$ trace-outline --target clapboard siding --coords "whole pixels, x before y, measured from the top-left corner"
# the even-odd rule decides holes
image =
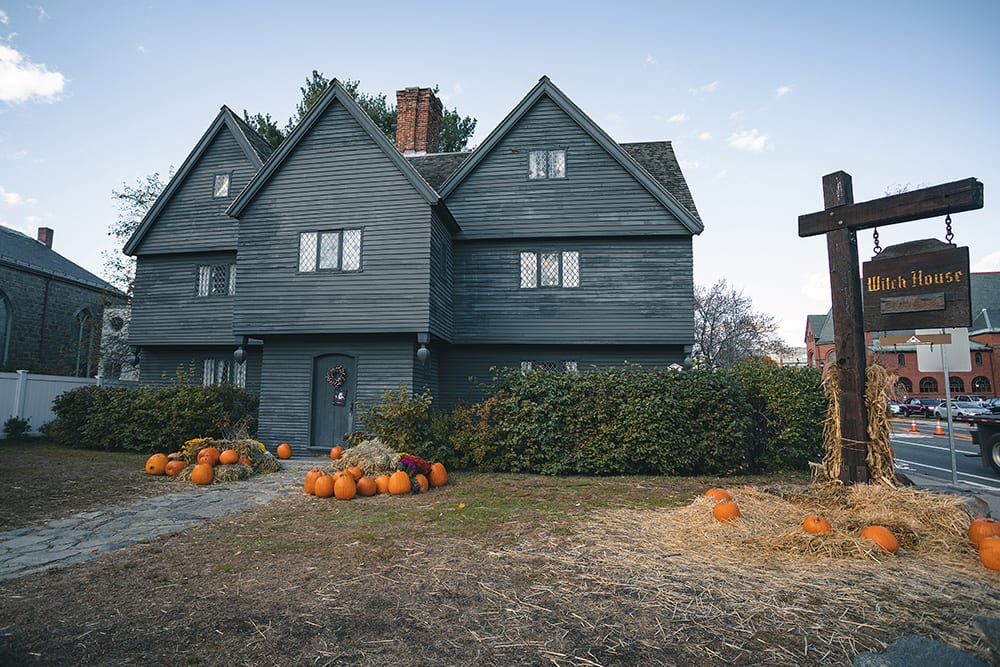
[[[693,341],[693,311],[692,246],[690,237],[655,237],[651,238],[535,240],[477,242],[455,242],[454,343],[523,343],[611,344],[618,343],[690,345]],[[520,251],[578,251],[580,255],[580,288],[520,288]]]
[[[340,354],[354,357],[356,361],[356,396],[347,399],[354,403],[374,404],[386,389],[393,389],[401,385],[414,386],[413,370],[415,342],[414,336],[367,336],[289,337],[279,336],[266,338],[260,391],[259,438],[269,446],[286,441],[294,448],[303,449],[309,447],[313,405],[312,378],[314,358],[328,354]]]
[[[429,323],[430,256],[432,215],[430,207],[387,156],[352,118],[338,101],[332,104],[240,216],[238,280],[234,329],[237,334],[262,335],[310,333],[427,331]],[[299,232],[334,230],[360,227],[363,231],[362,271],[354,272],[298,272]]]
[[[564,361],[576,361],[580,373],[596,367],[619,367],[626,363],[647,368],[665,368],[671,364],[683,364],[686,354],[682,346],[622,346],[618,345],[598,346],[554,345],[452,345],[441,351],[440,395],[435,394],[435,407],[450,407],[459,402],[475,402],[484,398],[498,368],[520,368],[523,361],[556,363],[561,369]]]
[[[232,319],[235,296],[213,295],[202,297],[197,296],[198,265],[225,264],[236,263],[235,252],[162,255],[142,255],[137,258],[136,274],[131,318],[129,326],[129,341],[130,345],[229,344],[233,343]]]
[[[142,348],[139,372],[139,380],[141,384],[157,387],[167,387],[182,382],[201,386],[203,382],[204,360],[209,359],[231,359],[236,346],[200,346],[182,347],[148,346]],[[261,349],[258,345],[247,348],[245,388],[254,392],[259,391],[261,376]]]
[[[690,236],[690,232],[586,132],[547,97],[543,96],[460,184],[445,202],[463,229],[457,239],[563,236],[677,234]],[[528,180],[528,153],[533,150],[556,150],[566,150],[566,178]]]
[[[430,312],[430,333],[447,340],[451,338],[453,331],[453,276],[454,268],[453,245],[451,234],[435,213],[431,230],[431,255],[429,304]]]
[[[215,250],[235,250],[238,236],[238,222],[225,214],[226,210],[257,170],[223,123],[206,150],[147,233],[136,250],[136,254],[193,252]],[[230,197],[213,198],[214,175],[231,172]]]

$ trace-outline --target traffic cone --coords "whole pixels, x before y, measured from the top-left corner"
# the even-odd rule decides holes
[[[935,435],[944,435],[944,431],[942,429],[941,423],[940,419],[938,419],[935,431]]]
[[[909,432],[914,433],[920,432],[919,431],[914,418],[911,422],[911,426],[909,430]]]

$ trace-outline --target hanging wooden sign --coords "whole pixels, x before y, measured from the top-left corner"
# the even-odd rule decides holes
[[[971,323],[971,311],[968,248],[955,246],[931,239],[906,243],[887,248],[872,260],[863,264],[862,293],[865,331],[885,331],[905,329],[948,327],[968,327]]]

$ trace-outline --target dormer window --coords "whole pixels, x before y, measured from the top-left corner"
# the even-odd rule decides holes
[[[229,172],[224,174],[215,174],[214,179],[213,194],[213,198],[224,198],[229,197],[230,183],[230,176]]]
[[[565,178],[566,166],[566,154],[565,150],[551,150],[547,151],[530,151],[529,156],[528,175],[529,179],[546,179]]]

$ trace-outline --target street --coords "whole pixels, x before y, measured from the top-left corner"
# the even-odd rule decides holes
[[[944,484],[952,481],[951,460],[946,422],[942,421],[940,425],[945,435],[935,435],[937,420],[924,418],[908,419],[892,419],[892,444],[895,455],[896,469],[905,474],[909,471],[941,479]],[[954,423],[955,457],[958,480],[969,485],[1000,491],[1000,478],[981,459],[978,445],[972,443],[969,426],[961,423]],[[920,432],[914,433],[909,430],[914,422]]]

